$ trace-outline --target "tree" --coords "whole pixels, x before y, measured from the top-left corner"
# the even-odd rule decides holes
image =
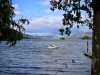
[[[71,27],[72,29],[73,25],[77,24],[77,28],[79,28],[80,25],[87,24],[85,25],[89,26],[89,28],[93,30],[92,39],[92,60],[91,71],[91,75],[100,75],[100,0],[51,0],[50,3],[52,5],[51,9],[53,12],[56,8],[57,9],[61,10],[65,12],[63,15],[63,17],[64,17],[62,21],[63,21],[63,25],[66,26],[65,33],[68,34],[71,32],[70,29]],[[82,12],[86,13],[85,18],[86,19],[83,19]]]
[[[23,37],[23,33],[22,33],[25,29],[23,26],[23,24],[29,24],[29,21],[26,19],[22,18],[18,20],[14,20],[13,18],[15,17],[14,8],[12,5],[12,0],[0,0],[0,42],[3,40],[7,40],[7,44],[10,44],[10,46],[15,45],[17,41],[22,39]]]

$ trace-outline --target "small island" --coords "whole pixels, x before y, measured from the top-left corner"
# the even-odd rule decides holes
[[[92,38],[87,35],[86,35],[82,37],[83,41],[85,39],[90,39]]]
[[[60,40],[65,40],[65,38],[64,37],[60,37]]]

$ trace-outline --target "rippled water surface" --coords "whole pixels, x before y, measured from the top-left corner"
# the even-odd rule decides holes
[[[55,40],[51,39],[47,40],[38,39],[30,40],[26,39],[28,40],[23,40],[16,44],[16,46],[9,48],[9,46],[5,45],[3,41],[0,45],[0,75],[90,75],[91,73],[91,59],[88,57],[84,56],[84,52],[86,52],[87,46],[86,47],[87,40],[75,39],[63,40]],[[56,49],[48,49],[47,46],[52,44],[60,47]],[[89,42],[89,51],[91,51],[91,40],[88,40]]]

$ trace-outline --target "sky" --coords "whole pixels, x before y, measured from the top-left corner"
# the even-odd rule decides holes
[[[12,0],[13,5],[15,8],[14,13],[15,11],[16,17],[13,19],[19,19],[23,17],[24,18],[28,19],[30,23],[29,25],[23,25],[25,28],[25,32],[26,34],[35,35],[40,35],[38,36],[47,35],[60,35],[59,29],[63,27],[62,21],[63,17],[62,14],[65,12],[61,11],[60,11],[56,9],[54,12],[50,10],[51,5],[50,4],[50,0]],[[74,34],[90,31],[89,30],[89,28],[88,27],[84,25],[85,26],[80,26],[80,27],[78,30],[76,26],[74,26],[71,30],[73,35]]]

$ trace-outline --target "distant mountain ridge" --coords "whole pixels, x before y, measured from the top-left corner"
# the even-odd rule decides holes
[[[92,31],[89,31],[81,33],[77,34],[74,34],[70,36],[67,36],[67,38],[82,38],[83,36],[87,36],[92,37]]]
[[[23,34],[23,39],[40,39],[40,37],[39,36],[35,36],[27,34]]]
[[[23,39],[50,39],[59,38],[63,37],[60,35],[44,35],[38,36],[40,35],[35,35],[23,34]],[[90,37],[92,37],[92,32],[91,31],[87,31],[87,32],[76,34],[75,34],[68,36],[63,36],[65,38],[81,38],[86,35]]]

